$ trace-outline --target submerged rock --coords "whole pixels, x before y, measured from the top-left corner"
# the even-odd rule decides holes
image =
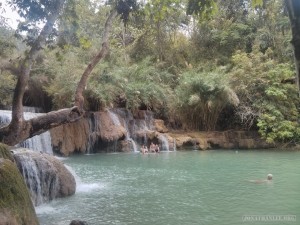
[[[30,196],[23,179],[16,166],[13,162],[8,159],[0,158],[0,224],[3,225],[37,225],[39,224]]]
[[[84,221],[78,220],[72,220],[70,224],[71,225],[88,225],[88,223]]]
[[[18,168],[24,178],[31,195],[31,199],[36,206],[54,199],[71,195],[75,193],[76,188],[76,184],[75,179],[71,173],[66,168],[61,161],[50,155],[29,150],[25,149],[17,149],[14,153],[14,158],[16,162]]]

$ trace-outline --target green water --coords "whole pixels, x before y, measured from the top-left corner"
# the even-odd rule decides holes
[[[72,157],[64,161],[66,165],[72,166],[82,181],[75,196],[55,201],[37,208],[38,216],[42,225],[68,225],[72,219],[79,219],[87,221],[89,225],[112,224],[131,224],[152,225],[161,224],[180,225],[191,224],[204,225],[277,224],[300,224],[300,152],[220,151],[191,151],[143,155],[139,154],[100,154]],[[296,216],[296,221],[283,221],[243,222],[243,215],[291,215]],[[255,184],[246,180],[264,179],[268,173],[272,173],[274,179],[271,183]]]

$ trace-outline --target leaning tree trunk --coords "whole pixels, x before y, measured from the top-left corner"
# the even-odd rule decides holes
[[[288,12],[292,31],[292,38],[291,42],[294,48],[294,54],[296,70],[297,80],[297,84],[300,91],[300,0],[285,0],[286,7]]]
[[[25,90],[28,83],[32,65],[39,51],[45,43],[46,39],[52,31],[55,22],[59,16],[59,12],[62,7],[65,0],[58,1],[57,10],[53,15],[50,15],[43,29],[25,59],[22,65],[15,90],[13,99],[12,116],[12,121],[8,126],[0,129],[0,142],[10,145],[15,145],[26,139],[44,132],[50,129],[66,123],[74,122],[82,118],[84,111],[83,105],[84,101],[83,93],[89,76],[93,69],[102,58],[104,58],[108,51],[109,46],[108,41],[113,19],[116,17],[117,13],[114,11],[110,14],[106,22],[104,30],[102,47],[97,55],[95,56],[82,75],[81,79],[78,84],[75,95],[75,107],[63,109],[56,111],[54,111],[32,119],[25,121],[23,115],[23,105],[22,103]]]
[[[112,25],[113,19],[117,16],[117,12],[113,10],[110,14],[106,21],[104,29],[103,37],[102,42],[102,47],[95,57],[94,57],[85,70],[78,84],[75,94],[75,106],[77,106],[82,112],[84,109],[84,101],[83,92],[86,86],[88,78],[94,68],[100,61],[102,59],[106,56],[107,53],[109,48],[109,44],[108,41],[110,32]]]

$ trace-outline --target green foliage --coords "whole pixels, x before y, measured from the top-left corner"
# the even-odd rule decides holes
[[[251,1],[252,7],[264,6],[263,5],[263,0],[253,0]]]
[[[266,53],[256,52],[249,54],[238,52],[233,58],[235,65],[231,72],[231,79],[237,93],[241,101],[238,113],[244,122],[251,122],[253,123],[247,125],[253,125],[254,121],[252,120],[257,120],[257,124],[260,133],[267,141],[272,142],[278,141],[282,142],[293,141],[299,141],[299,128],[300,130],[299,121],[300,117],[299,110],[300,102],[297,93],[296,85],[291,83],[294,77],[293,67],[287,63],[279,63],[271,59],[272,52],[269,48]]]
[[[215,1],[216,0],[188,0],[187,10],[186,11],[188,15],[193,15],[193,14],[201,17],[202,18],[208,18],[213,14],[217,12],[217,5]]]
[[[14,88],[16,84],[16,77],[9,73],[10,72],[3,71],[5,72],[0,73],[0,97],[1,95],[0,102],[0,106],[6,106],[11,105]]]
[[[7,145],[3,144],[0,142],[0,158],[7,159],[13,162],[14,162],[14,159],[10,151],[9,152],[9,147]]]
[[[103,68],[97,73],[93,74],[89,87],[88,94],[92,96],[93,99],[98,99],[99,105],[103,107],[114,105],[114,103],[118,104],[120,100],[124,102],[128,109],[135,110],[143,106],[149,109],[158,110],[166,105],[166,103],[169,97],[170,90],[168,86],[172,80],[172,75],[165,71],[161,71],[153,65],[149,58],[137,64],[133,64],[129,66],[121,65],[118,67],[107,67]]]
[[[82,58],[78,57],[79,54],[75,48],[69,48],[66,52],[61,52],[58,49],[53,51],[47,52],[47,57],[44,59],[43,63],[39,69],[41,74],[42,73],[46,75],[49,85],[44,87],[45,91],[53,98],[54,107],[57,109],[71,106],[73,101],[73,97],[79,80],[85,66],[86,66],[82,60]]]
[[[102,63],[95,67],[84,92],[86,109],[97,110],[107,107],[126,107],[133,111],[140,108],[153,110],[165,118],[172,120],[174,118],[186,128],[201,130],[215,130],[217,121],[221,114],[228,105],[233,109],[241,100],[236,112],[241,122],[247,129],[258,129],[262,136],[269,141],[299,141],[299,102],[295,87],[292,83],[294,70],[291,66],[293,52],[290,44],[291,34],[289,20],[283,7],[284,1],[258,0],[235,1],[227,0],[189,0],[184,2],[177,0],[151,0],[138,3],[134,0],[110,0],[103,5],[96,1],[70,0],[65,3],[64,11],[57,24],[58,38],[40,54],[32,68],[30,82],[39,87],[33,90],[45,90],[52,99],[55,108],[64,108],[72,105],[74,92],[81,75],[88,64],[100,47],[106,18],[113,6],[120,13],[121,20],[114,21],[110,41],[110,51]],[[9,0],[12,6],[19,6],[20,14],[27,20],[19,27],[28,31],[29,37],[35,37],[40,28],[36,26],[38,21],[45,21],[46,17],[53,11],[58,0],[48,1]],[[12,32],[3,25],[0,29],[0,62],[7,62],[20,44],[11,36]],[[15,84],[15,77],[5,69],[1,69],[0,86],[0,105],[9,105],[12,91]],[[33,92],[40,97],[40,92]]]
[[[20,173],[17,167],[14,163],[7,159],[0,158],[0,211],[6,216],[8,216],[8,222],[11,222],[15,224],[30,224],[35,225],[39,224],[29,193],[23,178]]]
[[[6,58],[11,56],[14,51],[16,47],[16,41],[13,36],[13,31],[8,28],[4,26],[0,26],[0,57]]]
[[[224,107],[230,104],[236,106],[239,102],[237,97],[228,84],[228,80],[222,71],[215,71],[211,72],[194,70],[190,70],[182,74],[179,84],[175,91],[177,97],[177,101],[174,106],[177,110],[176,111],[181,119],[185,124],[187,128],[205,130],[214,130],[220,114]]]

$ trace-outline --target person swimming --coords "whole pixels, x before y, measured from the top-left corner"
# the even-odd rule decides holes
[[[267,180],[272,180],[273,176],[272,174],[268,174],[267,176]]]
[[[267,179],[265,180],[250,180],[248,181],[254,183],[258,184],[265,183],[269,183],[271,180],[272,182],[273,176],[272,174],[268,174],[267,177]]]

